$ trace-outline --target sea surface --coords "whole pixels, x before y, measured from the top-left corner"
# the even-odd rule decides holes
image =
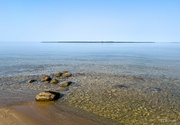
[[[180,77],[180,43],[57,43],[21,42],[14,42],[8,43],[2,42],[0,45],[0,77],[16,76],[21,75],[30,75],[45,74],[51,72],[55,72],[60,71],[65,69],[70,70],[73,72],[105,72],[107,73],[118,74],[137,75],[149,77],[163,76],[170,77]]]

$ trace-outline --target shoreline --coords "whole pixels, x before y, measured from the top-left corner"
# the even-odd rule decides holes
[[[48,107],[53,111],[47,110],[46,106],[41,105],[41,112],[37,113],[38,116],[43,112],[49,117],[46,113],[48,112],[60,114],[61,105],[68,104],[71,108],[63,110],[67,113],[58,117],[50,119],[50,121],[53,119],[62,119],[67,117],[71,117],[70,112],[75,113],[72,117],[81,116],[76,119],[81,119],[82,115],[86,118],[79,121],[87,122],[93,122],[95,125],[98,119],[92,120],[94,118],[101,117],[98,123],[99,125],[101,123],[105,125],[108,123],[120,124],[151,123],[162,123],[161,120],[167,118],[175,123],[179,123],[180,112],[179,105],[180,105],[179,96],[180,80],[172,78],[150,78],[139,76],[134,76],[119,74],[99,73],[93,72],[91,73],[73,73],[73,76],[67,79],[75,83],[67,88],[59,88],[59,86],[48,83],[42,83],[39,79],[44,75],[21,76],[2,78],[0,78],[1,88],[1,108],[0,112],[4,112],[4,116],[8,116],[2,108],[4,108],[10,110],[15,108],[18,112],[12,112],[20,117],[18,113],[20,109],[20,111],[23,115],[27,113],[27,117],[23,119],[29,119],[29,112],[34,111],[39,110],[39,106],[37,109],[37,104],[34,100],[35,95],[42,91],[47,90],[51,90],[59,92],[65,95],[54,104]],[[27,81],[31,79],[37,79],[36,83],[28,83]],[[33,103],[28,103],[28,107],[26,104],[28,101]],[[75,121],[73,125],[76,125]],[[106,121],[105,119],[110,119]],[[51,76],[54,74],[50,74]],[[41,117],[38,119],[42,119]],[[9,119],[8,117],[5,118]]]

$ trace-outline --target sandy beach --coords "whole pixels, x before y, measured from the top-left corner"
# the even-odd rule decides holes
[[[1,108],[0,111],[0,125],[25,125],[23,124],[30,125],[50,125],[48,124],[55,125],[60,125],[58,124],[65,125],[84,125],[82,124],[91,125],[99,125],[100,123],[90,120],[81,116],[76,115],[69,111],[70,112],[67,112],[61,109],[56,108],[53,106],[51,106],[55,104],[51,104],[54,102],[47,103],[49,102],[47,102],[43,104],[39,104],[35,102],[31,103],[19,105],[16,105],[8,107]]]
[[[50,124],[75,125],[85,124],[88,125],[101,125],[99,124],[107,125],[111,124],[113,125],[144,124],[165,124],[163,123],[179,124],[180,116],[180,108],[179,93],[180,81],[179,79],[162,77],[153,78],[147,77],[123,75],[119,75],[103,73],[90,72],[92,73],[73,73],[73,76],[66,79],[57,79],[60,81],[68,80],[74,82],[68,87],[61,87],[57,84],[44,83],[40,81],[42,75],[9,77],[0,78],[1,88],[1,93],[0,124],[5,125],[15,124],[20,125],[26,123],[32,125]],[[58,101],[46,102],[36,102],[34,98],[40,91],[49,90],[59,92],[63,95]],[[38,81],[31,83],[27,82],[31,79],[34,79]],[[48,74],[53,78],[55,74]]]

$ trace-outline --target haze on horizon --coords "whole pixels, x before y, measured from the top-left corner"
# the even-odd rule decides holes
[[[69,41],[142,41],[165,42],[180,42],[180,35],[179,37],[180,29],[180,18],[179,14],[180,10],[180,0],[32,0],[28,1],[20,0],[0,0],[0,41]]]

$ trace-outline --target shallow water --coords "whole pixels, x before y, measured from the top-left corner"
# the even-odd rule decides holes
[[[71,43],[22,43],[0,43],[0,91],[1,105],[9,105],[15,103],[21,103],[34,100],[34,95],[41,91],[48,89],[57,90],[57,86],[49,84],[43,84],[39,81],[42,74],[50,74],[62,71],[65,69],[70,71],[74,74],[72,78],[69,79],[77,84],[77,86],[72,86],[62,93],[64,94],[63,101],[71,105],[88,112],[110,119],[114,120],[115,124],[136,124],[176,124],[180,123],[180,95],[180,44],[176,43],[93,43],[77,43],[79,44]],[[38,81],[33,84],[26,82],[30,79],[38,79]],[[76,110],[77,114],[81,114],[81,111]]]

